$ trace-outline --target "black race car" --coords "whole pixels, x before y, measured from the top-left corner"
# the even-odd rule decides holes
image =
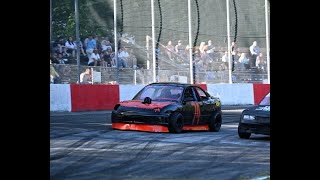
[[[238,127],[238,134],[240,138],[246,138],[246,139],[250,138],[250,137],[252,133],[259,134],[270,135],[270,92],[269,91],[264,97],[257,106],[252,107],[244,110],[241,115]]]
[[[113,129],[124,130],[131,130],[155,132],[162,132],[179,133],[185,130],[200,130],[219,131],[222,123],[221,103],[219,98],[214,97],[200,87],[192,84],[168,83],[153,83],[146,86],[136,94],[132,100],[123,101],[115,105],[111,115]]]

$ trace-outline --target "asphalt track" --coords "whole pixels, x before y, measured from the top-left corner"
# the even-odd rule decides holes
[[[243,107],[223,108],[223,124],[221,130],[218,132],[199,131],[195,132],[184,132],[180,134],[140,132],[136,131],[126,131],[112,130],[111,126],[110,111],[72,113],[60,112],[50,113],[50,179],[69,179],[84,180],[91,179],[100,180],[133,179],[137,180],[168,179],[206,180],[245,179],[258,179],[262,177],[268,177],[270,174],[270,140],[269,136],[257,135],[252,135],[250,139],[240,139],[237,134],[238,121]]]

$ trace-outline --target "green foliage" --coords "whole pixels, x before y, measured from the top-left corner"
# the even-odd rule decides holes
[[[109,4],[114,1],[106,0],[78,0],[78,4],[79,10],[78,9],[79,17],[79,29],[80,37],[82,40],[89,35],[106,36],[112,41],[112,35],[111,31],[113,28],[113,7],[110,7]],[[76,34],[75,13],[75,0],[52,0],[52,26],[53,40],[55,40],[60,36],[66,37],[71,36],[75,39]]]

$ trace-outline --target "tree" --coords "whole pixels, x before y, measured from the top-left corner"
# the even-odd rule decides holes
[[[112,41],[113,19],[113,10],[110,4],[112,4],[113,0],[78,0],[79,8],[79,29],[80,37],[84,38],[89,35],[106,36]],[[52,0],[52,26],[53,40],[55,40],[60,36],[66,37],[70,36],[75,37],[75,0]]]

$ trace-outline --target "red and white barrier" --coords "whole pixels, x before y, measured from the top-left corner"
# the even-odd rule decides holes
[[[66,84],[50,84],[50,111],[71,111],[71,98],[70,85]]]
[[[88,111],[112,110],[119,101],[120,94],[119,93],[119,85],[100,85],[78,84],[50,84],[50,111],[67,111],[71,112]]]
[[[85,111],[107,110],[111,110],[119,101],[119,85],[103,85],[97,84],[99,85],[83,84],[71,84],[71,96],[72,112]]]
[[[50,111],[67,111],[71,112],[86,111],[112,110],[115,104],[116,104],[120,101],[126,100],[130,100],[146,85],[107,85],[67,84],[50,84]],[[257,104],[270,89],[270,84],[204,84],[198,85],[208,91],[211,95],[219,97],[223,105],[250,105]]]

